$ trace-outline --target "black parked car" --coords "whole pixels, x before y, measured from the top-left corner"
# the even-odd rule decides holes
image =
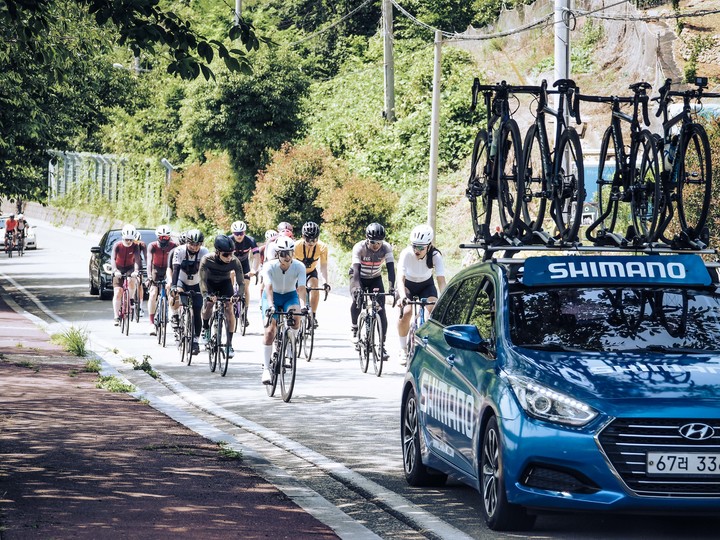
[[[89,263],[89,291],[91,295],[99,295],[102,300],[111,299],[113,295],[112,278],[110,271],[110,257],[114,243],[120,239],[121,235],[121,229],[111,229],[104,234],[100,241],[99,245],[91,247],[91,257]],[[141,240],[147,245],[156,240],[155,229],[146,229],[140,228]],[[146,266],[145,255],[143,251],[142,256],[142,269],[144,274]]]

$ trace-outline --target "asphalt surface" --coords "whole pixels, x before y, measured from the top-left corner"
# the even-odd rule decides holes
[[[209,441],[127,393],[116,393],[97,387],[99,374],[85,370],[87,358],[72,356],[51,341],[49,335],[0,297],[0,540],[26,538],[264,538],[323,539],[338,538],[332,527],[318,520],[243,462],[242,450]],[[335,522],[334,529],[342,529],[342,524]]]

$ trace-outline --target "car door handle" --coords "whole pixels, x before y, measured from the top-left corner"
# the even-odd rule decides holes
[[[452,355],[447,356],[445,360],[451,367],[454,366],[455,362],[455,358],[456,358],[454,354],[450,354]]]

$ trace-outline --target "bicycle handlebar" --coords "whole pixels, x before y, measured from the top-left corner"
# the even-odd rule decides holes
[[[325,291],[324,300],[322,301],[326,301],[330,290],[329,286],[324,286],[322,287],[306,287],[306,291],[310,292],[311,291]]]
[[[271,321],[275,315],[281,316],[288,316],[291,318],[295,316],[299,316],[304,317],[308,315],[307,307],[300,311],[283,311],[273,310],[272,308],[268,308],[265,312],[265,317],[264,327],[268,327]]]

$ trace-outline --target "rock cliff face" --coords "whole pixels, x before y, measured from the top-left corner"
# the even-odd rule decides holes
[[[609,0],[575,0],[570,3],[575,17],[571,25],[571,45],[581,42],[583,25],[590,24],[602,26],[602,37],[595,45],[591,55],[592,67],[582,74],[571,69],[571,76],[586,94],[625,94],[629,84],[639,81],[647,81],[656,89],[668,78],[679,83],[684,79],[684,65],[696,50],[697,74],[720,77],[720,12],[720,0],[686,0],[680,2],[680,13],[695,13],[703,16],[680,18],[682,25],[677,24],[671,2],[648,2],[649,9],[636,9],[634,1],[622,4]],[[531,5],[503,12],[495,27],[467,30],[466,37],[475,37],[502,34],[550,17],[549,21],[535,29],[485,40],[459,41],[457,46],[469,51],[478,59],[478,65],[488,82],[504,80],[517,84],[535,84],[543,79],[554,80],[553,63],[554,32],[552,24],[554,0],[538,0]],[[598,149],[604,127],[608,124],[607,107],[584,104],[582,114],[586,124],[583,145],[589,157]],[[532,121],[529,107],[521,105],[515,115],[522,129]],[[652,131],[661,129],[652,113]]]

